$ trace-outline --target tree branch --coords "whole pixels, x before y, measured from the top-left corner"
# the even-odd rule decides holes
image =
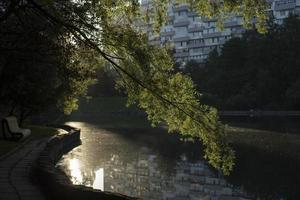
[[[28,0],[34,7],[42,13],[45,17],[49,19],[53,22],[57,24],[59,24],[63,26],[69,31],[78,39],[83,42],[88,46],[91,48],[95,49],[105,60],[112,64],[113,67],[117,69],[123,73],[143,88],[147,89],[150,92],[155,96],[164,102],[165,102],[177,109],[183,113],[197,123],[204,127],[209,131],[215,132],[216,131],[214,128],[207,126],[207,124],[203,122],[199,121],[199,119],[197,119],[190,113],[188,113],[192,111],[187,111],[179,106],[175,104],[175,103],[159,94],[154,90],[146,85],[140,80],[127,71],[119,65],[107,54],[100,49],[97,44],[96,44],[89,39],[84,32],[77,27],[71,24],[69,24],[53,16],[49,13],[33,0]]]

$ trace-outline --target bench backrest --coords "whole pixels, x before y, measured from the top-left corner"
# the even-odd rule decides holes
[[[11,117],[7,117],[5,118],[8,124],[10,131],[14,132],[18,132],[20,129],[19,125],[18,124],[17,118],[13,116],[9,116]]]

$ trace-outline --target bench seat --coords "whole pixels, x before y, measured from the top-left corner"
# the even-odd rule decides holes
[[[2,120],[3,136],[5,139],[9,139],[16,140],[24,139],[29,136],[30,136],[31,132],[31,130],[29,129],[24,129],[19,127],[17,119],[15,116],[10,116],[8,117],[7,117]]]

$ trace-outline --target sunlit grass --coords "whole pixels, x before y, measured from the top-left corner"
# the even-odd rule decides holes
[[[12,141],[10,141],[0,140],[0,156],[1,156],[7,153],[19,145],[20,144]]]
[[[300,160],[300,135],[287,133],[282,133],[278,132],[261,130],[257,129],[242,128],[238,127],[228,127],[227,130],[229,134],[229,140],[233,145],[238,146],[246,146],[251,147],[255,149],[269,153],[273,153],[281,155],[285,155]]]
[[[50,137],[54,135],[59,133],[59,131],[57,129],[49,127],[35,126],[31,125],[31,126],[26,127],[30,129],[31,129],[31,135],[25,140],[35,140],[43,138]],[[22,145],[24,141],[10,141],[1,139],[0,142],[0,156],[1,156],[16,148],[20,145]],[[1,132],[0,134],[2,134]]]
[[[259,128],[252,128],[236,127],[227,127],[229,141],[236,151],[237,159],[231,175],[226,179],[232,184],[241,186],[248,192],[263,199],[299,199],[298,187],[300,183],[300,175],[299,171],[300,161],[300,135],[283,132],[269,131],[262,130]]]
[[[32,133],[30,137],[31,140],[44,138],[46,137],[50,137],[59,133],[59,130],[55,128],[50,127],[38,126],[30,125],[32,126],[28,126],[29,130],[30,128]]]

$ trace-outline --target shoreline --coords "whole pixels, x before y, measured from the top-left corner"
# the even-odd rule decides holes
[[[56,164],[64,154],[81,144],[80,137],[80,130],[70,126],[60,126],[59,128],[67,129],[67,133],[62,134],[54,136],[48,141],[45,148],[37,159],[31,175],[35,183],[40,186],[42,190],[49,199],[65,200],[66,199],[79,200],[83,199],[96,200],[134,200],[138,198],[131,197],[120,194],[109,192],[97,190],[93,189],[93,188],[80,185],[73,185],[68,176],[60,169],[56,168]]]

